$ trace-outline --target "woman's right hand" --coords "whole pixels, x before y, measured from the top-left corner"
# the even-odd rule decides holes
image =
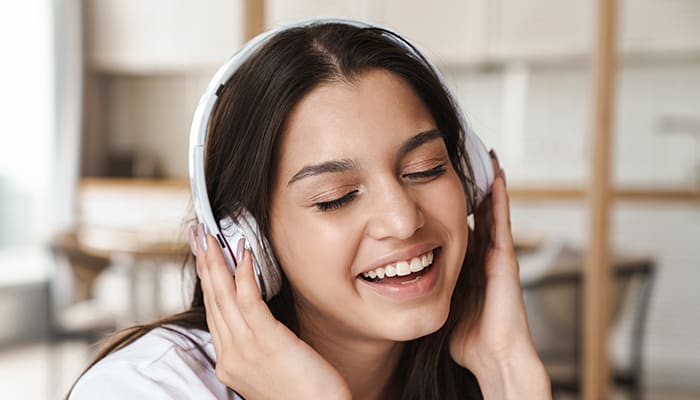
[[[207,322],[212,338],[216,355],[216,375],[221,382],[247,399],[308,399],[312,398],[335,399],[351,399],[350,391],[344,379],[334,367],[274,317],[262,298],[254,278],[251,253],[244,248],[243,243],[238,243],[238,254],[244,254],[233,277],[215,238],[204,232],[203,225],[199,224],[195,238],[194,232],[190,232],[190,243],[195,254],[197,267],[201,282],[205,305]]]

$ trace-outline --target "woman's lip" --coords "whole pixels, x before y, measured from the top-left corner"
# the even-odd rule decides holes
[[[405,249],[395,252],[376,261],[372,265],[362,269],[356,276],[360,277],[365,273],[387,265],[401,261],[409,261],[413,258],[424,254],[439,248],[439,245],[434,243],[422,243],[424,244],[415,245]]]
[[[431,292],[436,285],[442,268],[440,252],[436,252],[432,265],[428,269],[424,274],[420,275],[416,281],[407,284],[397,283],[388,283],[380,281],[374,282],[365,280],[361,277],[357,278],[360,282],[368,287],[373,291],[380,295],[403,300],[407,299],[420,297],[426,295]],[[405,277],[409,281],[412,279],[410,275]]]

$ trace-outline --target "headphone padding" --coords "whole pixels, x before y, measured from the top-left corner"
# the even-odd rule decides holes
[[[256,220],[246,208],[240,210],[235,220],[229,217],[220,220],[219,224],[222,233],[230,245],[235,246],[241,236],[244,236],[250,247],[253,257],[256,280],[262,279],[262,283],[258,281],[258,285],[264,293],[265,300],[268,300],[278,293],[282,284],[282,276],[281,271],[273,253],[270,243],[260,230]]]

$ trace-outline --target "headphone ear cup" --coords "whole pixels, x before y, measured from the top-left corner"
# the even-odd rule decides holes
[[[235,219],[227,217],[219,221],[219,225],[223,234],[228,242],[235,246],[241,237],[245,238],[250,248],[251,253],[253,257],[253,266],[257,283],[263,297],[267,301],[277,294],[281,288],[282,282],[282,273],[277,262],[269,242],[260,230],[256,220],[248,210],[244,208],[239,210]]]
[[[490,192],[495,176],[491,157],[486,147],[472,129],[466,124],[462,124],[465,128],[465,145],[471,169],[473,184],[473,190],[470,189],[472,199],[470,199],[468,209],[469,214],[473,213],[475,208],[479,205]]]

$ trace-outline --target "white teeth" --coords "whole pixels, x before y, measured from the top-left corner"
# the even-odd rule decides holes
[[[412,272],[416,272],[421,271],[424,267],[422,262],[419,258],[415,257],[411,260],[410,267],[410,271]]]
[[[400,261],[396,263],[389,264],[383,267],[379,267],[374,270],[363,273],[364,278],[374,279],[376,278],[381,279],[387,277],[402,276],[406,276],[412,273],[418,272],[431,265],[433,261],[433,252],[432,251],[406,261]]]
[[[397,262],[396,267],[397,275],[400,276],[405,276],[410,274],[411,272],[408,262],[404,261],[399,261],[401,262]]]

